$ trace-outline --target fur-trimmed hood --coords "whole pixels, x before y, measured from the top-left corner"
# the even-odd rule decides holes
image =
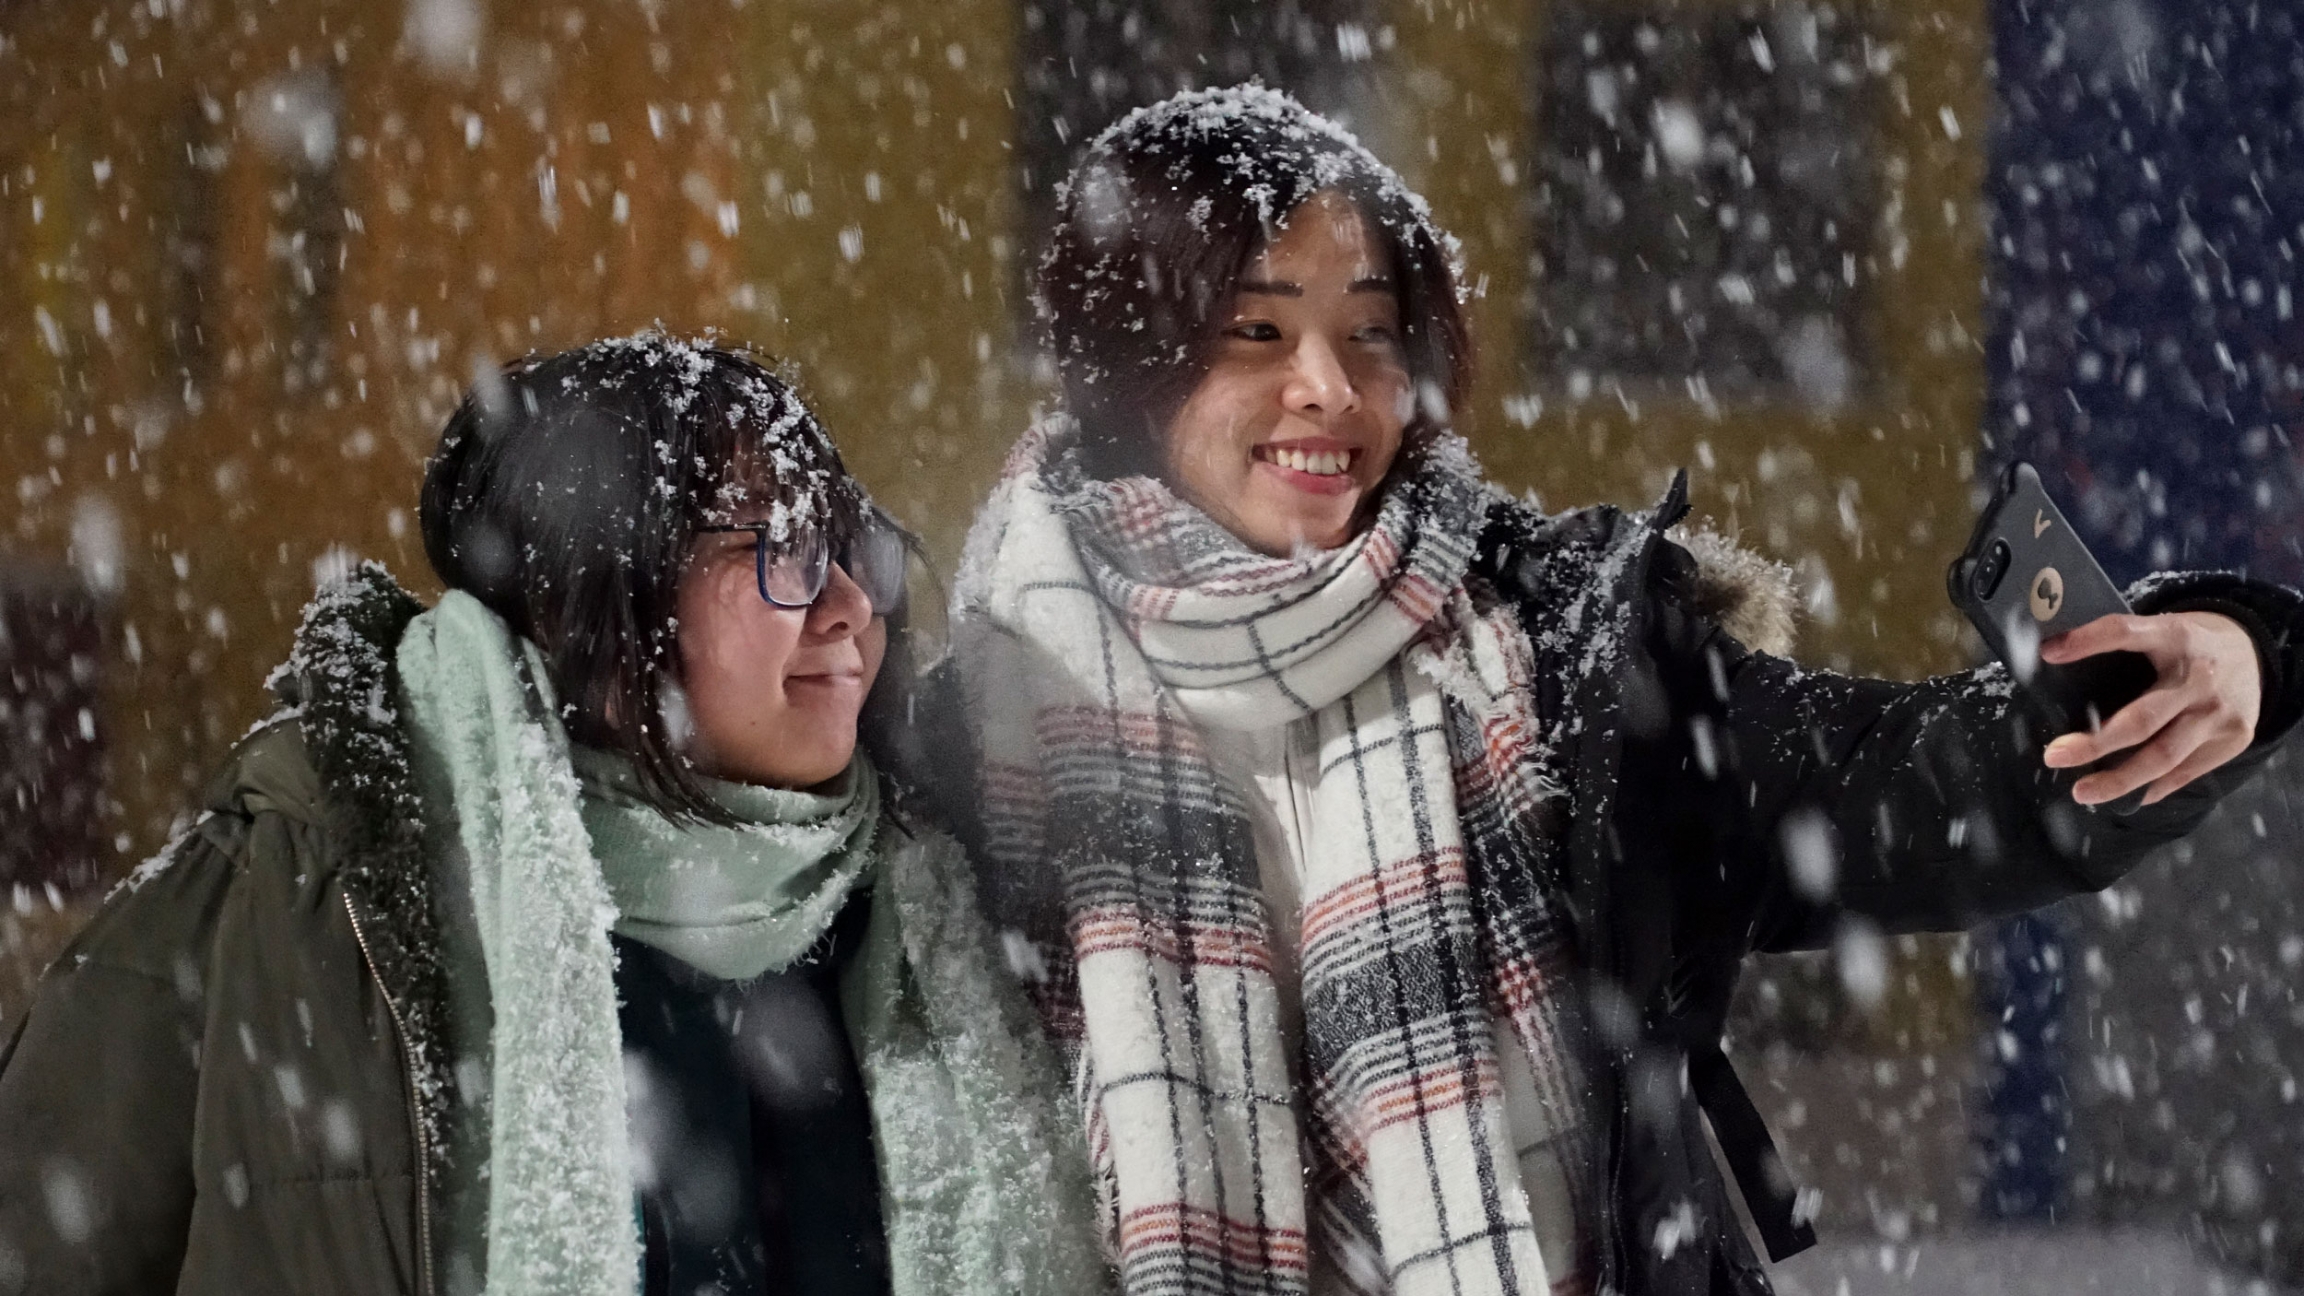
[[[417,605],[376,567],[324,592],[307,613],[288,663],[274,680],[290,704],[242,740],[208,788],[207,813],[116,888],[45,977],[38,1002],[0,1041],[0,1164],[72,1166],[82,1195],[110,1212],[101,1245],[53,1225],[36,1177],[0,1174],[0,1230],[30,1291],[104,1290],[164,1272],[171,1289],[195,1296],[290,1290],[336,1296],[404,1296],[430,1289],[436,1194],[409,1189],[442,1180],[448,1068],[430,866],[398,718],[391,652]]]
[[[429,1171],[436,1174],[444,1165],[443,1129],[452,1091],[446,1032],[446,991],[434,893],[435,879],[426,854],[424,813],[400,705],[395,654],[400,638],[423,607],[381,564],[370,561],[320,590],[305,612],[288,657],[267,681],[286,709],[279,722],[294,721],[316,789],[304,812],[327,834],[363,948],[400,1022],[428,1133]],[[244,782],[256,773],[245,755],[236,776]]]
[[[1789,656],[1796,641],[1800,598],[1794,573],[1788,566],[1741,545],[1709,526],[1681,524],[1668,532],[1666,537],[1686,549],[1696,562],[1695,601],[1698,610],[1750,649],[1776,656]]]
[[[1789,656],[1796,642],[1800,599],[1795,574],[1787,565],[1747,548],[1709,524],[1690,520],[1684,472],[1651,509],[1637,513],[1604,504],[1548,515],[1494,487],[1488,532],[1483,541],[1491,577],[1547,601],[1589,608],[1591,599],[1621,600],[1641,595],[1618,581],[1630,563],[1656,538],[1685,554],[1692,571],[1683,586],[1692,609],[1750,649],[1774,656]]]

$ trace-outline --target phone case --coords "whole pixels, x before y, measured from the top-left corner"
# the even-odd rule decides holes
[[[2062,666],[2037,660],[2038,642],[2107,615],[2127,613],[2132,610],[2046,492],[2034,467],[2020,461],[2006,471],[1994,498],[1981,515],[1968,547],[1947,572],[1950,596],[2013,675],[2054,714],[2059,733],[2094,727],[2151,686],[2156,675],[2147,657],[2129,652],[2101,654]]]

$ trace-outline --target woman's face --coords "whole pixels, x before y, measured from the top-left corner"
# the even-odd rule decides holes
[[[1365,525],[1380,486],[1398,453],[1413,393],[1401,338],[1397,287],[1357,208],[1340,195],[1325,190],[1302,205],[1241,278],[1213,351],[1211,368],[1166,429],[1163,446],[1168,484],[1252,548],[1275,556],[1342,545]]]
[[[804,788],[832,779],[847,767],[856,746],[858,713],[883,661],[887,626],[855,583],[834,563],[821,596],[807,609],[785,609],[768,604],[758,593],[751,533],[707,533],[699,537],[678,590],[678,644],[692,732],[688,756],[701,773],[726,780],[773,787]]]

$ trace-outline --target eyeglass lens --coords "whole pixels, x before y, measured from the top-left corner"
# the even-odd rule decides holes
[[[788,551],[771,554],[763,535],[756,542],[756,565],[760,594],[771,604],[789,609],[810,606],[820,597],[828,579],[832,559],[821,533],[811,533]],[[904,602],[907,552],[901,536],[891,528],[876,525],[868,527],[840,556],[840,566],[864,593],[877,614],[892,613]]]
[[[851,543],[842,557],[841,566],[865,593],[877,613],[892,614],[903,604],[906,592],[906,571],[908,551],[899,532],[885,525],[871,525]]]
[[[761,596],[772,605],[788,608],[805,608],[820,596],[826,582],[829,563],[829,550],[821,533],[811,531],[790,549],[772,554],[765,532],[755,532],[756,573]]]

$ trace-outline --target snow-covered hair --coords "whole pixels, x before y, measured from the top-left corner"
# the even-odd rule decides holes
[[[669,814],[724,820],[679,753],[677,590],[701,525],[768,521],[771,543],[796,545],[806,532],[821,531],[837,554],[861,531],[872,506],[821,424],[788,383],[761,361],[739,351],[652,331],[522,360],[481,376],[448,421],[425,473],[419,516],[427,556],[444,585],[471,593],[542,650],[574,740],[631,756],[652,801]]]
[[[1182,93],[1130,113],[1095,138],[1059,193],[1058,219],[1038,271],[1035,300],[1048,331],[1091,471],[1102,477],[1149,470],[1157,463],[1155,429],[1163,429],[1206,371],[1208,352],[1241,275],[1298,208],[1320,191],[1336,191],[1357,206],[1397,285],[1408,365],[1420,391],[1409,444],[1441,426],[1469,391],[1471,355],[1460,299],[1456,242],[1436,225],[1426,203],[1346,130],[1279,91],[1253,84]]]

